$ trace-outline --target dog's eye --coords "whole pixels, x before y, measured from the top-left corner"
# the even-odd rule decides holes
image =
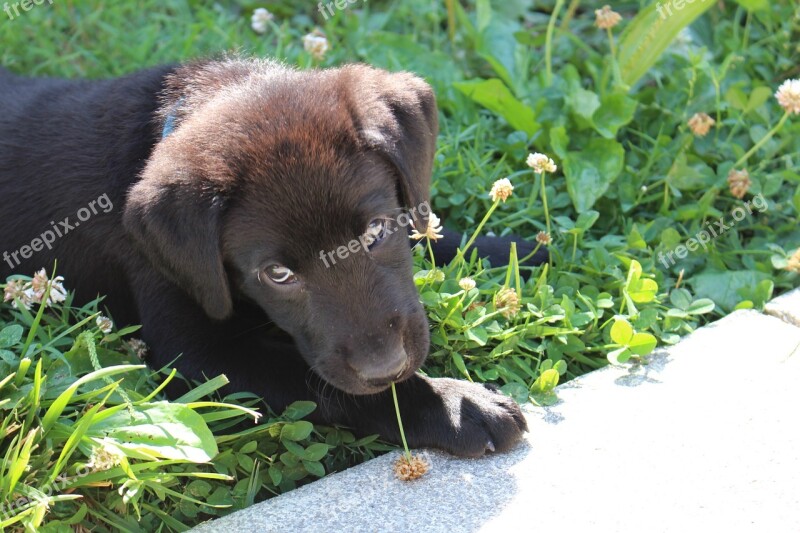
[[[297,278],[293,271],[288,268],[278,265],[270,265],[265,270],[265,272],[272,281],[279,284],[288,284],[296,282]]]
[[[381,241],[387,235],[387,223],[385,219],[379,218],[370,222],[364,235],[364,240],[367,246],[371,248],[375,244]]]

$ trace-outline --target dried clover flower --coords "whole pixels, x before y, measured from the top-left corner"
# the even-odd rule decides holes
[[[135,355],[140,359],[144,359],[147,354],[148,350],[147,344],[143,341],[139,339],[133,339],[127,340],[127,348]]]
[[[702,137],[706,135],[715,124],[715,120],[706,113],[695,113],[688,122],[688,126],[694,135]]]
[[[792,114],[800,114],[800,79],[795,79],[793,80],[786,80],[779,88],[775,95],[776,98],[785,111]]]
[[[538,153],[531,153],[526,160],[526,164],[538,173],[542,173],[547,172],[552,173],[556,171],[557,167],[552,159],[544,154]]]
[[[312,33],[305,35],[303,38],[304,49],[315,59],[319,61],[323,60],[326,53],[330,50],[330,46],[325,34],[319,29],[315,29]]]
[[[495,306],[506,319],[508,319],[514,316],[520,311],[521,307],[520,299],[515,289],[506,287],[503,287],[495,296]]]
[[[444,236],[441,233],[443,230],[440,219],[435,214],[431,213],[428,219],[428,224],[424,233],[421,233],[414,228],[410,237],[411,239],[418,240],[423,238],[427,238],[435,241]]]
[[[800,248],[799,248],[789,257],[786,269],[793,272],[800,273]]]
[[[550,234],[544,231],[539,231],[537,234],[535,239],[538,243],[546,246],[552,244],[552,238]]]
[[[402,481],[410,481],[421,477],[429,470],[429,465],[422,457],[414,455],[409,458],[402,454],[395,463],[394,468],[395,475]]]
[[[30,288],[26,288],[26,283],[20,280],[10,280],[6,285],[4,291],[4,302],[10,302],[15,309],[18,308],[18,304],[20,304],[27,309],[30,309],[32,300],[33,292]]]
[[[494,182],[489,195],[493,202],[500,200],[504,202],[512,195],[514,188],[509,179],[503,178]]]
[[[739,170],[731,169],[727,178],[731,194],[735,197],[739,199],[743,198],[749,189],[752,183],[748,171],[744,169],[740,171]]]
[[[620,14],[612,10],[609,5],[605,5],[602,9],[595,10],[596,19],[595,24],[599,29],[609,29],[614,27],[622,21],[622,18]]]

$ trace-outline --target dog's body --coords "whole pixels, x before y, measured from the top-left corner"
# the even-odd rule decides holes
[[[118,324],[141,324],[153,366],[163,366],[182,354],[176,365],[189,379],[226,373],[235,389],[256,392],[276,411],[298,399],[318,401],[314,421],[347,424],[362,433],[376,432],[393,441],[399,438],[387,384],[395,380],[410,443],[472,456],[513,446],[526,426],[514,402],[489,388],[453,380],[424,378],[415,373],[428,353],[428,325],[413,284],[407,232],[387,231],[400,210],[410,210],[424,228],[438,116],[431,88],[416,77],[359,66],[298,73],[275,63],[249,60],[226,60],[152,69],[114,80],[78,81],[21,78],[0,70],[0,226],[1,280],[13,273],[31,273],[58,260],[58,270],[81,302],[106,294],[105,304]],[[326,250],[335,250],[361,236],[363,249],[333,264],[321,260]],[[507,254],[509,240],[487,240],[478,244],[483,255]],[[448,234],[436,250],[440,260],[451,258],[461,236]],[[264,326],[271,321],[289,335],[270,333]],[[37,240],[48,230],[60,236]]]

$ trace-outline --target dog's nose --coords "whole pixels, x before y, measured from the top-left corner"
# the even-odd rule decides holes
[[[399,347],[377,360],[366,364],[360,365],[357,370],[360,378],[369,383],[379,385],[385,385],[400,378],[407,367],[408,361],[407,355],[403,347]]]

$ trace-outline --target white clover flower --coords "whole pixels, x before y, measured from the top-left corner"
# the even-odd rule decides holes
[[[114,326],[113,321],[109,318],[101,315],[96,318],[96,323],[101,332],[108,334],[112,332]]]
[[[531,153],[526,160],[526,164],[538,173],[542,173],[547,172],[552,173],[556,171],[557,167],[552,159],[544,154],[538,153]]]
[[[779,88],[775,95],[776,98],[785,111],[794,114],[800,114],[800,79],[794,79],[792,80],[786,80]]]
[[[266,33],[268,27],[268,23],[274,19],[274,15],[265,8],[258,8],[254,10],[251,19],[251,28],[257,33],[262,34]]]
[[[427,238],[435,241],[444,236],[441,233],[443,230],[440,219],[435,214],[431,213],[428,219],[428,225],[424,233],[420,233],[416,228],[413,229],[410,238],[416,240],[420,240],[424,238]],[[412,227],[414,226],[412,221]]]
[[[92,448],[90,461],[87,465],[96,472],[109,470],[120,464],[124,456],[122,454],[116,447],[103,443]]]
[[[461,289],[465,291],[470,291],[476,287],[476,282],[472,278],[468,277],[463,277],[465,278],[460,279],[458,283]]]
[[[493,202],[500,200],[504,202],[512,195],[514,188],[509,179],[507,178],[503,178],[494,182],[489,195]]]
[[[326,54],[330,49],[329,43],[324,33],[320,29],[315,29],[312,33],[305,35],[303,38],[304,49],[315,59],[319,61],[323,60]]]
[[[12,282],[5,288],[5,300],[10,301],[16,297],[29,310],[33,304],[41,304],[44,297],[49,287],[49,293],[48,300],[45,305],[48,307],[66,300],[67,292],[63,285],[64,277],[58,276],[51,280],[48,277],[45,269],[40,269],[34,276],[30,282]],[[17,304],[13,304],[15,308]]]

